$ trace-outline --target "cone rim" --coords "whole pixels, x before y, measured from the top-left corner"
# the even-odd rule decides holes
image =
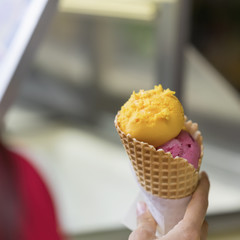
[[[127,137],[132,139],[134,142],[147,146],[153,150],[155,152],[160,152],[174,160],[182,159],[186,161],[187,163],[193,167],[195,171],[199,172],[201,166],[203,155],[203,150],[202,137],[201,130],[200,132],[197,125],[197,130],[195,131],[196,135],[197,136],[192,135],[189,131],[187,131],[191,136],[194,140],[198,142],[200,149],[200,154],[198,164],[198,168],[196,169],[191,163],[190,164],[186,158],[180,157],[179,156],[173,157],[171,152],[166,152],[162,149],[158,149],[158,150],[152,145],[146,142],[140,141],[130,135],[129,133],[127,134],[121,130],[118,124],[117,120],[119,113],[119,111],[115,117],[114,123],[116,129]],[[184,125],[186,128],[186,124],[196,124],[198,123],[193,123],[191,119],[190,121],[185,114],[184,116]],[[197,138],[198,136],[198,140]]]

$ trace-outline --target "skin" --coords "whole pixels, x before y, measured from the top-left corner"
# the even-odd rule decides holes
[[[206,212],[208,207],[208,195],[210,186],[208,177],[206,173],[202,171],[198,187],[194,193],[190,202],[187,208],[183,219],[169,232],[165,236],[158,238],[155,236],[157,224],[151,215],[145,203],[139,203],[137,207],[138,222],[137,229],[130,234],[129,240],[182,240],[207,240],[208,225],[205,219]]]

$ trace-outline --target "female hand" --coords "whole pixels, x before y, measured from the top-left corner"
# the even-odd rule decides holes
[[[208,195],[210,186],[207,174],[202,171],[200,179],[199,184],[191,199],[187,208],[183,219],[171,230],[164,236],[159,238],[155,236],[157,224],[149,212],[145,203],[139,203],[137,207],[138,222],[137,229],[130,234],[129,240],[176,240],[206,240],[207,238],[208,227],[205,217],[208,206]]]

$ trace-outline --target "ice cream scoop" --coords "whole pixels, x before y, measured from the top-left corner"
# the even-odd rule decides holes
[[[171,153],[173,157],[181,157],[185,159],[197,169],[198,169],[198,163],[200,156],[200,154],[201,150],[199,145],[191,136],[187,131],[183,130],[182,130],[179,135],[175,138],[160,146],[155,149],[162,149],[166,152],[170,152]]]
[[[178,135],[183,127],[184,123],[184,113],[183,108],[181,104],[174,94],[176,93],[168,89],[164,90],[161,85],[159,85],[154,87],[154,89],[146,91],[140,90],[138,94],[134,92],[129,99],[122,107],[120,111],[117,119],[118,125],[122,131],[126,134],[130,134],[132,137],[137,139],[137,140],[145,142],[156,147],[161,145],[167,142]]]

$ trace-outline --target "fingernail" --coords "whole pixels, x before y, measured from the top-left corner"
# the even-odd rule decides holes
[[[147,206],[145,202],[138,202],[137,205],[137,216],[139,216],[143,214],[147,211]]]

